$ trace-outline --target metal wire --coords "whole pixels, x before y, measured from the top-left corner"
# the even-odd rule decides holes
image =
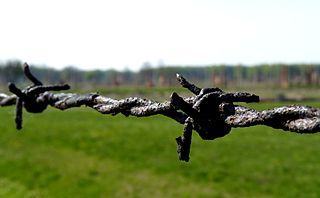
[[[48,91],[56,91],[67,90],[71,87],[68,85],[54,85],[44,86],[30,71],[29,67],[25,62],[24,69],[25,76],[34,84],[20,91],[13,83],[9,83],[9,89],[14,95],[9,96],[4,94],[0,94],[0,106],[8,106],[16,104],[16,129],[22,129],[22,112],[23,106],[28,112],[35,113],[42,113],[49,105],[55,108],[63,110],[84,105],[90,107],[103,114],[107,114],[116,115],[120,113],[126,116],[133,116],[142,117],[160,114],[169,117],[181,124],[184,124],[184,131],[181,137],[176,138],[178,146],[179,160],[189,161],[189,156],[192,134],[192,130],[196,131],[202,139],[211,140],[227,135],[234,127],[247,127],[257,125],[264,125],[279,129],[300,133],[315,133],[320,131],[320,109],[306,106],[297,105],[293,105],[260,111],[233,104],[235,102],[259,102],[259,96],[249,93],[243,92],[227,93],[218,88],[206,88],[202,89],[193,84],[189,83],[185,78],[177,74],[177,79],[183,87],[187,88],[194,96],[186,98],[180,97],[177,93],[173,92],[169,101],[160,103],[156,101],[134,97],[117,100],[93,93],[89,94],[61,93],[53,93]]]

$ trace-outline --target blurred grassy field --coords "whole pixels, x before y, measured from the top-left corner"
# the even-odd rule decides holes
[[[157,116],[146,118],[139,118],[119,116],[113,117],[100,114],[88,108],[78,108],[63,112],[50,108],[42,114],[24,114],[24,128],[21,132],[17,132],[14,127],[14,111],[13,107],[0,108],[0,197],[128,197],[316,197],[320,197],[320,168],[320,138],[319,134],[311,135],[301,135],[261,126],[233,130],[231,134],[223,138],[212,141],[203,141],[195,134],[192,141],[191,159],[189,163],[180,162],[177,157],[175,139],[182,131],[182,126],[169,119],[162,116]],[[253,105],[254,108],[264,109],[285,104],[263,104]],[[313,106],[320,106],[318,103],[308,103]]]
[[[80,89],[72,88],[70,92],[79,93],[84,93],[97,92],[102,95],[117,99],[121,99],[127,97],[137,96],[140,97],[144,97],[155,100],[162,101],[167,100],[173,91],[178,93],[178,94],[186,97],[191,96],[191,92],[188,90],[180,86],[176,87],[145,87],[141,86],[136,87],[95,87],[94,90],[90,89],[85,89],[81,87]],[[289,99],[303,100],[304,99],[320,99],[320,91],[319,87],[311,87],[313,86],[305,87],[298,87],[282,88],[275,86],[262,84],[260,85],[252,84],[254,85],[244,85],[224,87],[219,87],[227,92],[233,92],[237,91],[253,93],[260,96],[260,99],[272,99],[277,98],[280,96],[284,96]],[[214,86],[210,84],[206,84],[199,87],[210,87]],[[6,90],[7,88],[2,89]]]

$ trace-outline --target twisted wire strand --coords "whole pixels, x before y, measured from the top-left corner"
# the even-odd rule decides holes
[[[83,106],[88,106],[103,114],[107,114],[116,115],[120,113],[126,116],[146,117],[160,114],[171,118],[179,123],[184,125],[184,130],[182,136],[176,138],[180,160],[189,161],[189,157],[192,134],[193,129],[197,132],[203,140],[212,140],[227,135],[232,128],[241,127],[248,127],[256,125],[264,125],[278,129],[300,133],[316,133],[320,131],[320,109],[312,107],[299,105],[291,105],[267,110],[259,111],[242,106],[232,104],[235,102],[259,102],[259,96],[249,93],[241,92],[227,93],[218,88],[200,88],[189,82],[182,76],[177,73],[177,79],[183,87],[187,88],[194,96],[183,98],[174,92],[172,94],[169,101],[161,102],[135,97],[131,97],[118,100],[110,98],[94,93],[87,94],[65,93],[52,93],[51,91],[69,90],[70,85],[43,85],[31,72],[28,65],[25,62],[24,67],[25,76],[34,84],[20,91],[13,83],[9,83],[9,89],[14,95],[0,94],[0,106],[7,106],[16,105],[16,129],[22,129],[22,112],[23,106],[28,112],[35,113],[40,113],[44,111],[48,105],[61,110]]]
[[[83,105],[88,106],[103,114],[108,114],[115,115],[119,113],[129,116],[145,117],[159,114],[164,115],[173,119],[179,123],[183,124],[188,116],[187,114],[181,111],[178,111],[171,105],[170,100],[162,103],[150,100],[134,97],[130,97],[125,99],[117,100],[96,94],[88,94],[84,95],[69,93],[54,93],[46,92],[37,98],[37,101],[45,102],[51,106],[58,109],[63,110],[75,107],[79,107]],[[301,133],[315,133],[320,131],[320,109],[312,107],[299,105],[290,105],[288,106],[280,107],[269,110],[258,111],[256,110],[241,106],[234,106],[234,114],[228,115],[225,119],[225,123],[233,127],[248,127],[258,125],[264,125],[283,130]],[[17,99],[17,95],[8,95],[1,93],[0,96],[0,106],[10,106],[15,105]],[[190,97],[185,99],[190,105],[195,98],[195,97]],[[229,93],[218,96],[223,99],[228,94],[229,94],[228,98],[234,96]],[[239,93],[235,93],[235,95],[239,95]]]
[[[320,109],[312,107],[307,106],[295,105],[290,105],[288,106],[280,107],[269,110],[257,111],[256,110],[240,106],[235,106],[235,114],[229,116],[224,120],[227,124],[233,127],[248,127],[256,125],[264,125],[272,127],[278,129],[282,129],[286,131],[290,131],[300,133],[316,133],[320,131]]]

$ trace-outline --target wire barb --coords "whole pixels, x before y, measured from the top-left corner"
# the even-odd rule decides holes
[[[202,139],[207,140],[211,140],[222,137],[228,134],[232,128],[241,127],[247,127],[257,125],[264,125],[279,129],[300,133],[316,133],[320,131],[320,109],[306,106],[293,105],[260,111],[237,105],[233,102],[259,102],[259,96],[249,93],[243,92],[227,93],[218,88],[200,88],[189,82],[182,76],[177,73],[176,77],[181,86],[192,92],[195,96],[184,98],[173,92],[169,100],[162,103],[150,100],[134,97],[118,100],[110,98],[94,93],[84,95],[72,93],[52,93],[49,91],[58,91],[71,89],[69,85],[43,85],[31,72],[29,66],[25,62],[24,67],[24,75],[34,84],[22,90],[16,87],[14,83],[9,83],[8,88],[14,95],[9,96],[4,94],[0,94],[0,106],[8,106],[16,104],[16,116],[15,121],[17,130],[22,129],[22,111],[23,106],[27,112],[36,113],[44,112],[48,105],[58,109],[63,110],[84,105],[90,107],[103,114],[109,114],[113,115],[122,114],[126,116],[130,116],[145,117],[160,114],[168,117],[184,125],[183,135],[176,138],[178,149],[179,159],[188,162],[189,158],[193,130],[197,132]]]
[[[189,158],[191,144],[192,134],[192,124],[193,122],[191,118],[189,117],[188,117],[185,122],[184,126],[183,135],[176,138],[177,147],[177,151],[179,156],[179,160],[185,161],[188,162],[190,157]]]
[[[31,72],[28,64],[26,63],[24,63],[24,73],[27,78],[35,85],[42,85],[42,83],[35,77],[34,76]]]

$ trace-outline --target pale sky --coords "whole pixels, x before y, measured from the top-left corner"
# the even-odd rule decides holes
[[[126,68],[137,71],[145,61],[155,66],[162,62],[166,65],[194,65],[229,64],[290,63],[320,63],[320,0],[158,0],[57,0],[0,0],[0,61],[16,59],[33,64],[42,64],[56,68],[61,68],[72,65],[85,69],[108,69],[113,68],[119,70]]]

